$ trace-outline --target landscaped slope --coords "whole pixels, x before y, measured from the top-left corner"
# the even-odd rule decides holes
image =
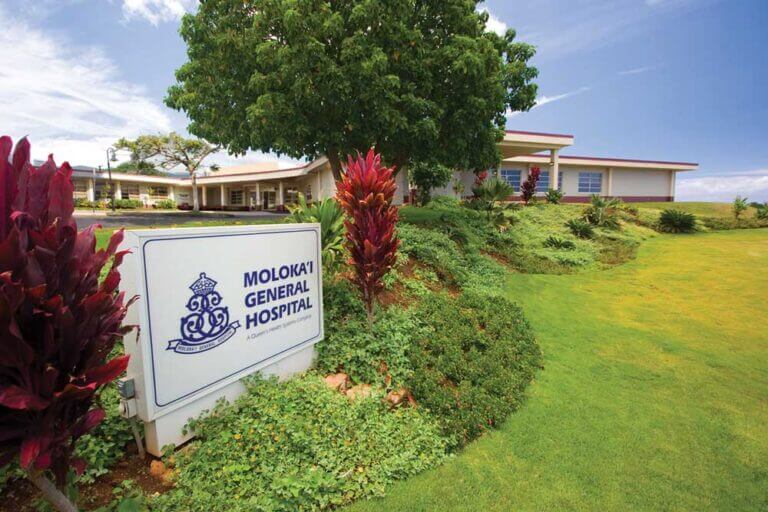
[[[768,229],[712,233],[681,237],[662,236],[643,244],[636,261],[609,271],[560,276],[515,274],[508,281],[508,295],[523,306],[545,353],[545,365],[527,403],[501,430],[487,435],[444,466],[390,488],[387,499],[357,504],[356,510],[765,510],[768,484],[768,408],[768,317],[765,313],[768,284]]]

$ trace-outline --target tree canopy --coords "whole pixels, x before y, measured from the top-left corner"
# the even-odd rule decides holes
[[[507,110],[527,110],[534,105],[537,88],[532,82],[538,72],[527,64],[535,52],[532,46],[514,41],[515,33],[510,29],[503,37],[486,30],[487,14],[475,11],[478,2],[470,0],[338,0],[334,1],[300,0],[211,0],[201,3],[197,12],[184,17],[180,32],[188,47],[188,61],[176,71],[177,83],[168,90],[167,105],[186,112],[191,121],[188,131],[240,154],[249,149],[275,152],[297,158],[327,155],[338,179],[341,157],[376,146],[388,162],[399,167],[410,161],[436,161],[449,167],[472,169],[487,168],[498,163],[497,141],[503,136]]]
[[[174,132],[166,134],[150,135],[142,135],[133,140],[122,138],[115,143],[114,148],[119,149],[128,149],[131,153],[131,159],[137,167],[146,167],[147,163],[151,162],[167,170],[180,166],[184,167],[192,179],[192,190],[194,209],[199,211],[198,194],[196,183],[196,172],[209,155],[217,151],[219,147],[208,143],[204,140],[191,138],[185,138]]]

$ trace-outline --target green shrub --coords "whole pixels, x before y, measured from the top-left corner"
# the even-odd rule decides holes
[[[125,447],[135,441],[128,421],[118,413],[119,397],[116,385],[110,384],[103,389],[100,396],[101,404],[106,413],[105,419],[93,430],[79,439],[74,456],[83,458],[87,463],[86,471],[80,476],[79,481],[86,483],[93,482],[96,477],[107,473],[112,466],[120,459],[125,456]]]
[[[155,200],[154,207],[157,209],[176,209],[177,206],[175,201],[171,199],[164,199],[156,201]]]
[[[756,218],[762,220],[768,220],[768,202],[763,203],[752,203],[752,206],[756,209],[755,216]]]
[[[115,201],[116,208],[125,209],[134,209],[143,208],[143,204],[142,201],[135,199],[121,199]]]
[[[187,452],[178,453],[176,487],[151,501],[152,509],[164,511],[195,510],[210,512],[323,510],[338,507],[359,498],[384,495],[387,484],[436,466],[445,457],[445,443],[434,420],[419,408],[404,407],[392,410],[383,403],[381,391],[353,401],[327,386],[317,375],[310,375],[285,381],[246,379],[247,392],[232,405],[219,404],[209,416],[189,423],[199,437]]]
[[[562,201],[563,194],[560,190],[554,189],[550,189],[546,191],[545,197],[546,201],[550,204],[558,204]]]
[[[505,281],[506,271],[503,265],[482,254],[474,244],[461,245],[452,239],[448,234],[432,229],[420,228],[406,224],[399,224],[398,235],[401,241],[400,251],[431,267],[447,284],[459,286],[463,288],[482,288],[490,290],[499,289]],[[469,228],[465,233],[469,237],[473,237],[473,231]]]
[[[344,251],[343,243],[345,230],[344,225],[344,214],[335,198],[327,198],[307,205],[304,194],[299,193],[299,203],[289,206],[290,216],[285,219],[289,222],[306,223],[319,223],[321,227],[321,241],[323,266],[327,270],[333,272],[337,270],[343,259],[342,255]]]
[[[659,216],[659,229],[662,231],[672,233],[688,233],[696,231],[696,218],[694,214],[674,209],[664,209]]]
[[[590,239],[594,238],[595,234],[594,228],[589,222],[579,219],[574,218],[566,222],[566,225],[574,236],[584,239]]]
[[[544,246],[555,249],[573,250],[577,247],[574,242],[570,240],[560,237],[556,235],[549,235],[544,242]]]
[[[747,198],[742,198],[741,196],[737,196],[734,200],[732,204],[732,209],[734,217],[738,222],[743,212],[747,211],[749,204]]]
[[[362,303],[355,295],[354,291],[347,281],[326,285],[324,305],[326,313],[326,335],[324,340],[316,346],[318,355],[315,367],[324,374],[342,371],[348,374],[355,383],[384,384],[387,376],[391,377],[391,387],[397,388],[403,385],[410,373],[410,363],[406,355],[410,344],[412,334],[418,326],[412,311],[396,308],[390,308],[378,314],[371,331],[368,329]]]
[[[623,204],[621,200],[616,198],[605,198],[594,193],[590,198],[590,204],[584,211],[584,219],[592,225],[614,229],[619,227],[619,213]]]
[[[423,327],[416,335],[409,355],[414,369],[408,384],[418,403],[437,417],[445,435],[449,438],[453,447],[461,446],[474,439],[491,427],[499,424],[522,404],[525,389],[541,364],[541,354],[532,332],[520,309],[507,299],[466,291],[456,299],[441,293],[420,304],[416,314]]]

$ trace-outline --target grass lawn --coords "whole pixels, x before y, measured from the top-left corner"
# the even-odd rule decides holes
[[[529,402],[498,431],[484,437],[442,467],[388,488],[388,498],[359,503],[352,510],[764,510],[768,509],[768,357],[768,229],[718,232],[688,236],[663,236],[644,242],[634,262],[606,271],[563,276],[512,274],[507,292],[523,306],[538,335],[545,354],[545,367],[532,387]]]
[[[639,203],[628,203],[637,207],[642,210],[651,210],[656,212],[660,212],[665,209],[675,209],[694,214],[698,216],[722,218],[733,218],[732,203],[704,202],[641,202]],[[742,215],[743,218],[751,218],[755,216],[755,208],[748,208]]]
[[[256,224],[280,224],[282,219],[237,218],[239,219],[224,219],[210,220],[192,221],[181,223],[172,223],[149,227],[144,226],[134,227],[126,227],[126,230],[133,229],[139,230],[150,229],[175,228],[207,227],[220,226],[255,225]],[[97,248],[103,248],[107,246],[108,241],[115,229],[105,228],[96,230]]]

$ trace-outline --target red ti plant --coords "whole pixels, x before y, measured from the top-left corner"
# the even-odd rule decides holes
[[[29,163],[30,145],[26,139],[19,141],[11,157],[12,141],[5,135],[0,142],[0,468],[17,459],[31,480],[59,510],[74,510],[73,506],[58,489],[64,486],[69,468],[82,473],[85,462],[72,456],[76,441],[100,423],[106,413],[94,404],[94,398],[101,387],[117,378],[127,367],[128,356],[109,358],[118,338],[131,329],[121,325],[128,305],[117,289],[120,279],[118,269],[125,253],[115,251],[123,236],[122,230],[113,234],[106,250],[96,250],[95,225],[78,233],[73,213],[72,170],[67,162],[58,168],[51,157],[38,168]],[[99,279],[101,270],[112,259],[104,280]],[[56,486],[44,475],[49,470],[55,478]]]
[[[536,187],[539,180],[541,171],[539,167],[532,167],[526,179],[521,186],[521,197],[523,201],[528,205],[535,196],[536,191]]]
[[[355,160],[349,155],[347,165],[341,180],[337,185],[337,199],[348,217],[345,222],[346,232],[346,246],[350,252],[355,272],[354,281],[361,293],[366,309],[369,325],[373,323],[373,309],[377,296],[383,288],[382,277],[389,272],[395,263],[399,243],[395,231],[398,214],[397,209],[392,203],[396,187],[394,176],[394,167],[386,168],[381,166],[381,157],[371,149],[365,157],[359,154]]]

